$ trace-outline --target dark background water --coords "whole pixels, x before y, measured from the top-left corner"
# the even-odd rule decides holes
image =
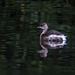
[[[59,74],[64,75],[68,74],[71,75],[75,74],[75,33],[75,7],[74,0],[58,0],[40,1],[42,0],[36,1],[32,1],[26,0],[28,1],[22,0],[0,0],[0,37],[0,75],[36,75],[46,75]],[[63,33],[67,36],[67,45],[66,45],[61,49],[54,50],[50,49],[47,58],[41,58],[39,54],[38,55],[37,50],[41,50],[41,48],[39,42],[39,38],[41,31],[36,28],[41,22],[45,22],[48,24],[49,28],[49,30],[54,29],[59,31]]]

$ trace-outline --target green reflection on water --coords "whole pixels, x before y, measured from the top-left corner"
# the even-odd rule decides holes
[[[75,14],[74,8],[71,3],[69,6],[68,4],[67,6],[65,2],[62,2],[63,0],[59,3],[59,0],[56,0],[56,2],[51,2],[53,1],[47,2],[29,2],[31,1],[23,2],[19,2],[13,1],[11,0],[11,5],[9,1],[6,2],[5,7],[1,7],[3,8],[1,19],[0,31],[1,35],[0,40],[1,38],[0,47],[0,55],[1,53],[0,62],[0,74],[3,75],[10,75],[8,74],[17,75],[33,74],[32,75],[38,74],[36,75],[45,74],[59,74],[66,73],[70,74],[74,73],[75,69],[75,58],[74,60],[75,55],[75,51],[74,41],[75,37],[74,32],[75,34],[75,28],[74,24],[75,24],[74,18]],[[48,57],[44,59],[40,57],[38,53],[36,51],[41,49],[40,45],[39,44],[39,38],[41,31],[36,28],[41,22],[47,22],[49,27],[49,30],[54,29],[59,31],[63,33],[67,36],[67,44],[64,48],[56,50],[49,50]],[[20,5],[22,3],[26,4],[25,5],[24,7],[25,11],[23,12],[19,11],[21,10]],[[24,17],[23,21],[19,19],[22,17]]]

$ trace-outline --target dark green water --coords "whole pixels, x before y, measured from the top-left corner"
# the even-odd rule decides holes
[[[69,4],[66,4],[66,1],[62,0],[61,1],[57,0],[55,2],[51,0],[47,2],[39,1],[24,1],[22,2],[20,1],[8,0],[4,2],[6,4],[4,5],[0,5],[1,9],[2,8],[1,12],[1,16],[0,21],[1,19],[0,30],[0,75],[48,75],[52,74],[57,75],[55,74],[67,75],[65,74],[73,75],[75,72],[75,21],[74,16],[75,18],[75,12],[73,2],[69,2]],[[49,49],[48,56],[45,58],[41,58],[39,54],[38,55],[37,50],[41,50],[42,49],[39,42],[39,38],[40,34],[42,31],[36,28],[41,22],[45,22],[48,24],[49,28],[49,30],[53,29],[57,30],[61,32],[67,36],[67,46],[66,44],[63,48],[55,50]]]

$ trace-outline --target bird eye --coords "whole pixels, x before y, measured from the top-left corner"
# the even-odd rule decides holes
[[[42,26],[44,25],[39,25]]]

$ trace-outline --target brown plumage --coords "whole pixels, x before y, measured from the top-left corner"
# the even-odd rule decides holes
[[[48,31],[48,27],[47,23],[41,23],[43,24],[39,24],[41,25],[36,28],[41,28],[43,30],[41,34],[40,35],[40,44],[44,51],[43,51],[40,51],[41,54],[43,52],[43,56],[44,54],[44,52],[47,51],[49,49],[55,49],[62,48],[65,43],[64,44],[63,41],[66,41],[66,36],[63,36],[65,35],[60,32],[55,30],[52,30]],[[63,44],[62,46],[62,42]],[[46,55],[47,54],[45,54],[45,55]]]

